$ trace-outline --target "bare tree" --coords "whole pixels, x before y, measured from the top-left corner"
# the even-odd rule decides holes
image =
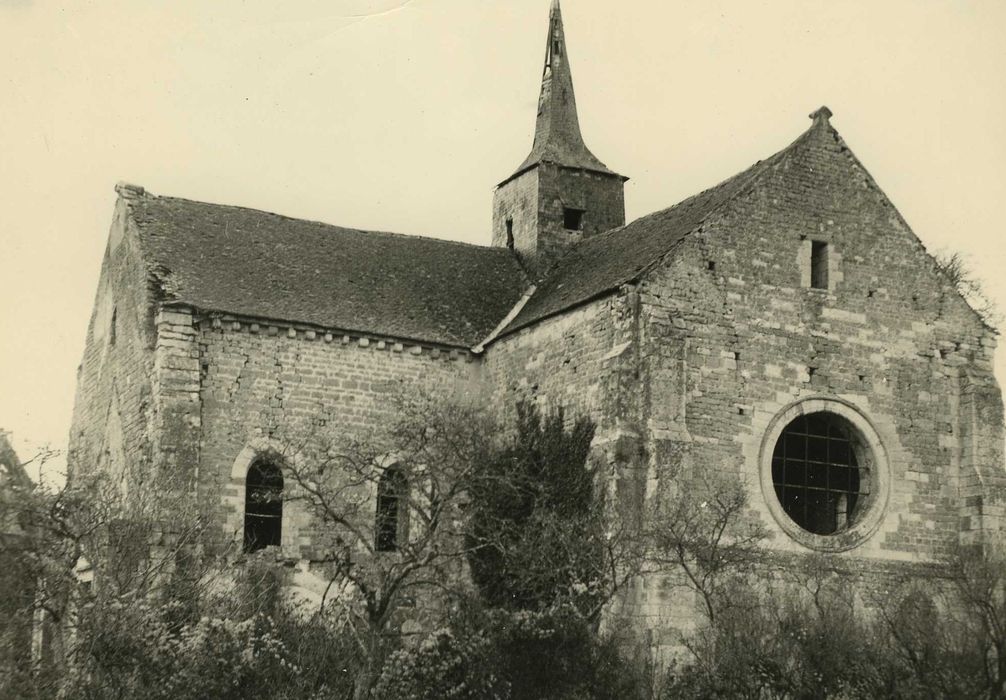
[[[980,658],[985,688],[984,695],[989,698],[1006,698],[1006,553],[1003,548],[1005,543],[1001,540],[978,547],[958,548],[948,562],[956,596],[963,607],[962,615],[966,636],[973,641],[975,654]]]
[[[652,548],[651,566],[661,571],[680,572],[689,588],[699,595],[707,620],[713,624],[723,609],[739,604],[739,600],[726,594],[739,577],[750,572],[754,564],[761,560],[763,552],[759,545],[767,535],[765,528],[755,519],[748,517],[746,492],[737,479],[721,476],[703,477],[684,495],[672,498],[657,508],[650,520],[654,525],[646,532]]]
[[[1,575],[4,589],[23,588],[31,593],[17,598],[11,616],[32,632],[32,664],[16,670],[19,694],[36,693],[43,697],[72,685],[76,674],[85,673],[97,678],[100,665],[107,661],[114,665],[122,661],[96,658],[93,631],[96,618],[109,609],[145,597],[156,598],[177,579],[174,575],[180,561],[196,549],[203,536],[207,520],[196,515],[189,500],[159,493],[156,502],[149,493],[136,493],[130,500],[101,473],[80,473],[58,485],[23,481],[6,484],[0,503],[0,522],[17,522],[22,530],[17,538],[3,538],[0,549],[5,565]],[[3,649],[4,660],[17,656],[12,649]]]
[[[995,302],[986,290],[984,285],[974,272],[963,255],[959,252],[939,251],[934,256],[937,268],[953,285],[959,293],[979,316],[985,324],[992,328],[996,328],[1002,322],[1002,317]]]
[[[496,426],[473,402],[462,399],[447,401],[419,393],[395,397],[396,420],[386,431],[347,441],[315,434],[297,441],[298,450],[309,457],[288,461],[286,469],[292,485],[284,499],[305,505],[317,525],[316,549],[329,586],[322,603],[328,614],[339,613],[352,622],[361,661],[355,686],[355,698],[367,698],[380,673],[385,656],[397,645],[405,610],[410,618],[435,619],[455,597],[471,593],[465,566],[468,550],[464,536],[468,495],[479,465],[488,459],[495,445]]]

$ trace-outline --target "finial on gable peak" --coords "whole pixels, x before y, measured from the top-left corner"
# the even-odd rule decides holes
[[[556,12],[561,10],[559,0],[552,0],[551,5],[550,11],[552,12]]]
[[[814,121],[815,125],[820,124],[829,125],[829,120],[833,115],[832,111],[826,106],[821,106],[820,108],[810,114],[809,117]]]

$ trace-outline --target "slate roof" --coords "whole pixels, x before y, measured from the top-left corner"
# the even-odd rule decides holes
[[[470,348],[487,336],[519,299],[528,282],[511,252],[504,248],[491,248],[414,236],[350,229],[248,209],[152,195],[128,186],[118,189],[127,201],[131,220],[136,223],[147,268],[159,283],[166,301],[186,304],[205,310],[312,324],[324,327]]]
[[[622,227],[589,238],[565,254],[547,275],[521,310],[497,336],[502,336],[573,307],[605,295],[638,278],[687,235],[699,228],[706,219],[720,208],[746,191],[758,178],[806,140],[819,123],[828,128],[826,116],[783,150],[719,184],[671,207],[640,218]]]

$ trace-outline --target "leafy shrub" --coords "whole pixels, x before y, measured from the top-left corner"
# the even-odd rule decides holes
[[[518,403],[516,432],[511,441],[483,466],[470,491],[472,498],[467,551],[473,579],[486,606],[518,610],[545,610],[561,599],[579,598],[584,611],[600,596],[601,579],[607,572],[603,559],[604,545],[603,508],[594,494],[593,474],[585,465],[594,431],[594,423],[581,418],[567,431],[562,410],[543,418],[534,405]]]
[[[634,666],[625,661],[614,642],[599,637],[590,623],[571,605],[545,611],[510,611],[499,609],[475,611],[451,629],[437,631],[416,648],[401,650],[390,657],[376,691],[376,697],[406,700],[432,700],[442,698],[504,700],[624,700],[644,697],[642,679],[633,672]]]
[[[352,687],[356,658],[347,634],[319,619],[304,619],[278,603],[271,604],[269,613],[258,612],[244,616],[214,602],[203,601],[203,616],[193,618],[194,602],[165,597],[140,596],[105,599],[96,596],[82,603],[74,635],[81,641],[70,661],[63,692],[68,696],[97,700],[107,698],[142,697],[154,700],[194,700],[211,697],[226,700],[254,697],[271,698],[343,698]]]
[[[510,697],[508,684],[497,676],[494,643],[486,632],[470,630],[459,634],[449,629],[442,629],[434,632],[416,648],[399,650],[388,657],[374,693],[376,697],[400,700],[505,700]]]

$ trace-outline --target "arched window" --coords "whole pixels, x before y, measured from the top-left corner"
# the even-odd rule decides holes
[[[279,467],[271,461],[259,459],[255,461],[248,470],[246,481],[244,533],[244,552],[253,552],[268,546],[278,546],[281,542],[283,478]]]
[[[385,470],[378,483],[375,525],[375,549],[380,552],[397,551],[402,543],[406,542],[408,537],[408,484],[404,473],[400,466],[394,465]]]

